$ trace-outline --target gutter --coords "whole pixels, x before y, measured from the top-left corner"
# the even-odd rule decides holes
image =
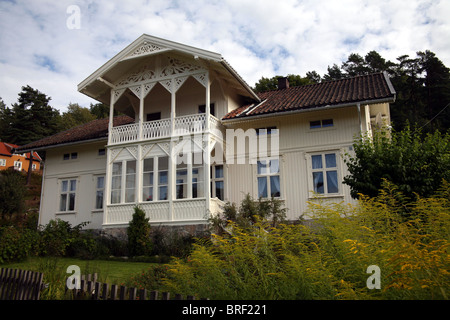
[[[256,101],[261,102],[261,99],[241,77],[231,66],[226,60],[222,58],[222,60],[220,60],[220,63],[237,79],[241,85],[245,87],[245,88],[252,96]]]
[[[23,149],[19,149],[19,151],[16,150],[18,149],[13,150],[21,153],[24,152],[29,152],[32,150],[36,152],[36,151],[40,151],[50,149],[62,147],[66,146],[70,146],[85,143],[92,143],[99,142],[103,140],[107,140],[107,137],[101,137],[103,138],[99,138],[84,140],[76,141],[64,143],[51,145],[39,147],[34,147]]]
[[[363,104],[373,104],[389,102],[390,103],[395,102],[395,93],[393,97],[384,98],[372,100],[368,100],[356,102],[346,103],[334,105],[328,105],[321,107],[312,107],[304,109],[300,109],[289,111],[269,113],[251,116],[245,116],[241,117],[237,116],[236,118],[228,119],[223,119],[221,120],[224,125],[250,121],[262,119],[270,117],[279,116],[298,114],[308,112],[318,111],[325,110],[333,109],[359,105]]]

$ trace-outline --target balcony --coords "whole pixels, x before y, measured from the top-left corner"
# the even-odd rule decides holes
[[[145,122],[142,123],[142,129],[139,123],[135,123],[114,127],[112,129],[110,133],[109,145],[112,145],[157,139],[169,138],[174,135],[195,134],[206,132],[206,115],[203,113],[177,117],[174,119],[173,134],[172,131],[172,124],[170,118]],[[221,130],[221,124],[219,120],[211,114],[209,120],[211,130]]]

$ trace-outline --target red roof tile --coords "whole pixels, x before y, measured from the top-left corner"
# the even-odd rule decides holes
[[[0,155],[9,156],[9,157],[13,155],[13,149],[15,149],[19,148],[19,146],[11,143],[0,142]],[[37,152],[33,152],[33,159],[37,161],[41,161],[42,160],[40,156],[39,156]],[[26,158],[29,159],[30,157],[30,152],[26,153]]]
[[[21,150],[42,149],[61,144],[77,142],[82,141],[99,139],[107,137],[108,133],[109,118],[102,119],[98,119],[56,134],[17,148],[18,153]],[[118,126],[133,123],[134,119],[125,115],[115,117],[113,121],[114,126]]]
[[[373,101],[384,99],[394,99],[395,92],[389,79],[386,74],[381,73],[367,75],[309,85],[293,87],[265,92],[259,93],[262,102],[258,104],[243,106],[232,111],[226,115],[223,120],[255,116],[263,114],[278,113],[289,111],[352,103]]]

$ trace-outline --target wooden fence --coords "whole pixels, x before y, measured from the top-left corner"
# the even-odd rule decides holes
[[[39,300],[41,291],[43,287],[42,281],[43,277],[43,273],[17,269],[1,268],[0,275],[0,300]]]
[[[87,300],[172,300],[196,300],[196,296],[188,295],[184,296],[180,294],[175,294],[172,298],[169,292],[149,291],[145,289],[140,289],[132,287],[128,288],[125,286],[97,282],[97,275],[96,273],[92,275],[82,275],[81,278],[80,289],[65,289],[71,292],[73,299],[80,300],[86,299]],[[209,299],[202,298],[199,300],[207,300]]]

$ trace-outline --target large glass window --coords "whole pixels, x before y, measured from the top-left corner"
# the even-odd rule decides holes
[[[112,167],[111,184],[111,204],[122,203],[131,203],[136,201],[136,160],[131,160],[127,161],[114,162]]]
[[[179,164],[177,164],[176,175],[176,198],[179,199],[187,198],[188,186],[188,169],[187,164],[183,163]]]
[[[161,157],[159,158],[158,159],[158,195],[159,193],[158,199],[161,200],[167,200],[168,198],[168,170],[169,158],[167,157]]]
[[[96,192],[95,209],[103,209],[104,190],[105,184],[104,185],[105,177],[103,176],[98,176],[96,179]]]
[[[258,198],[267,198],[272,197],[276,198],[281,196],[280,179],[280,174],[279,159],[272,159],[270,160],[261,160],[257,162],[257,172],[258,194]]]
[[[75,209],[75,204],[76,190],[77,180],[75,179],[69,179],[67,180],[61,180],[60,198],[60,202],[59,211],[63,212],[70,211],[74,211]]]
[[[221,200],[224,200],[224,169],[223,165],[213,165],[215,166],[211,166],[211,191],[213,199],[215,197]]]
[[[135,202],[136,198],[135,196],[136,182],[136,162],[137,161],[134,160],[130,161],[126,161],[126,167],[125,186],[126,184],[125,193],[125,202],[130,203]]]
[[[204,168],[203,157],[202,153],[193,153],[192,168],[192,198],[201,198],[205,196],[204,193]]]
[[[324,154],[311,155],[312,173],[313,189],[315,193],[322,194],[332,194],[339,193],[339,186],[336,153],[324,153]]]
[[[148,159],[144,159],[143,168],[143,188],[142,193],[143,191],[142,199],[145,201],[153,201],[154,199],[153,194],[154,172],[154,161],[153,157]]]
[[[112,172],[111,193],[111,203],[113,204],[122,202],[121,201],[122,177],[122,162],[114,162],[112,168]]]

